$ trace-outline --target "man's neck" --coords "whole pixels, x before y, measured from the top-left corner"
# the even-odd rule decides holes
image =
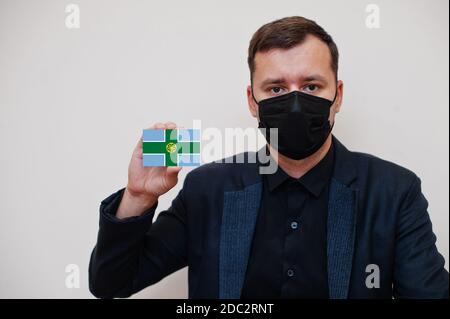
[[[320,149],[313,154],[306,158],[299,160],[295,160],[278,153],[269,145],[270,150],[271,154],[275,154],[274,158],[278,160],[277,161],[278,165],[290,176],[294,178],[300,178],[315,166],[325,157],[331,146],[332,140],[332,135],[330,134]]]

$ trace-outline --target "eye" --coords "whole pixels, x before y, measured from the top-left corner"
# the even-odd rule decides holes
[[[308,85],[304,88],[305,90],[305,91],[313,93],[314,92],[318,90],[319,89],[318,85],[314,84],[310,84]]]
[[[270,87],[270,92],[273,94],[277,94],[282,93],[282,88],[280,87],[272,87],[271,89]]]

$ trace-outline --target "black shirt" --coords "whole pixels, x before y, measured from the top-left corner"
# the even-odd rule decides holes
[[[276,173],[263,175],[263,195],[255,230],[241,298],[329,298],[327,271],[327,224],[328,202],[328,185],[332,174],[334,158],[333,144],[327,154],[318,164],[298,179],[292,178],[279,167]]]

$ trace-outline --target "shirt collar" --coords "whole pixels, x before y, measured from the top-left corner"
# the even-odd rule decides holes
[[[286,182],[287,183],[299,183],[317,198],[329,182],[329,180],[332,174],[334,159],[334,149],[333,142],[324,158],[305,174],[299,178],[294,178],[290,176],[279,166],[275,173],[266,175],[269,191],[271,192],[278,187]]]

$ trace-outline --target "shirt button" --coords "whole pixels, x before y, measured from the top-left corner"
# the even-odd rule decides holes
[[[289,277],[293,277],[294,275],[294,271],[291,269],[289,269],[287,270],[287,274]]]
[[[298,228],[298,222],[294,221],[290,223],[292,224],[290,225],[293,230],[294,228],[294,230]]]

